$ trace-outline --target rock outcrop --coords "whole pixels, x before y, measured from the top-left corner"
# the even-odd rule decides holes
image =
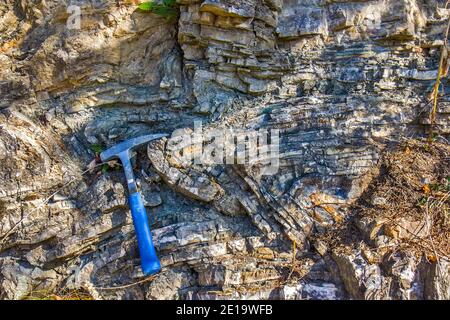
[[[436,78],[449,16],[444,0],[245,0],[178,0],[181,15],[175,20],[140,11],[132,1],[106,0],[4,0],[0,5],[0,273],[0,299],[19,299],[37,291],[53,292],[65,288],[82,289],[101,299],[450,299],[448,249],[434,252],[428,242],[421,252],[404,250],[401,241],[412,233],[433,242],[430,226],[424,229],[421,220],[406,218],[393,227],[385,217],[361,213],[353,204],[362,202],[384,151],[404,137],[424,138],[431,128],[429,97]],[[125,178],[119,167],[107,166],[87,167],[99,150],[122,140],[144,134],[180,130],[188,131],[200,120],[206,129],[280,130],[279,171],[267,176],[259,163],[226,165],[182,163],[172,157],[168,140],[157,141],[136,152],[133,163],[152,224],[154,240],[164,268],[152,281],[142,282],[134,230],[128,208]],[[447,79],[443,79],[433,131],[438,148],[430,151],[436,166],[416,189],[441,183],[434,178],[448,178],[450,97],[446,92]],[[350,224],[359,241],[329,244],[324,237],[338,226]],[[370,205],[381,208],[388,201],[377,193]],[[72,25],[78,9],[81,14],[79,28]],[[449,238],[448,220],[440,233]]]

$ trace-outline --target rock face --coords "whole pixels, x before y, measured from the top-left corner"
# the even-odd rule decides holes
[[[376,165],[385,146],[405,136],[423,137],[429,131],[430,92],[438,73],[439,58],[449,15],[444,0],[374,0],[370,1],[298,0],[179,0],[180,16],[173,20],[138,11],[133,1],[5,0],[0,3],[0,263],[0,299],[19,299],[36,290],[51,292],[63,288],[83,289],[99,299],[450,299],[449,262],[444,259],[426,259],[395,250],[375,259],[366,247],[379,248],[403,237],[383,229],[384,222],[366,217],[355,219],[364,244],[347,252],[335,250],[316,237],[353,216],[349,207],[366,191],[370,169]],[[132,286],[122,286],[141,280],[137,247],[127,201],[126,181],[120,169],[85,171],[99,147],[106,148],[122,140],[144,134],[190,130],[198,120],[207,128],[267,129],[280,131],[279,169],[276,175],[264,175],[259,165],[181,164],[170,155],[167,139],[151,143],[146,150],[139,149],[134,159],[135,170],[149,213],[155,243],[164,268],[154,280]],[[441,90],[434,131],[444,142],[450,133],[450,96]],[[396,233],[417,229],[417,222],[406,221]],[[79,29],[71,25],[76,11],[82,12]],[[373,200],[376,206],[386,201],[379,197]],[[118,286],[118,290],[102,290]]]

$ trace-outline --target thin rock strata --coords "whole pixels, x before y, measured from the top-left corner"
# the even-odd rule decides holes
[[[5,0],[0,3],[0,235],[0,299],[20,299],[34,292],[57,292],[63,288],[85,290],[98,299],[450,299],[448,248],[434,253],[427,244],[421,253],[402,249],[412,232],[425,239],[433,236],[429,225],[424,229],[421,220],[407,217],[396,222],[402,227],[391,226],[382,216],[361,213],[355,203],[382,210],[387,200],[377,193],[368,205],[365,201],[373,180],[380,181],[372,169],[384,162],[383,153],[403,137],[424,138],[430,130],[429,97],[437,75],[443,37],[449,17],[444,0],[374,0],[368,1],[300,0],[179,0],[180,14],[176,20],[138,11],[133,1]],[[261,165],[223,165],[182,163],[172,156],[168,139],[162,139],[135,151],[133,163],[152,226],[154,239],[164,270],[151,281],[142,282],[137,246],[127,201],[126,182],[119,166],[87,168],[97,152],[125,139],[151,133],[191,132],[196,120],[210,129],[280,130],[279,171],[274,175],[265,175]],[[435,162],[414,188],[438,183],[432,179],[450,177],[445,165],[449,158],[450,96],[441,90],[434,128],[436,148],[426,151],[422,145],[408,145],[408,149],[429,152]],[[82,13],[80,29],[68,28],[68,6],[78,6]],[[327,234],[344,225],[343,230],[357,237],[352,241],[327,241]],[[448,237],[448,220],[441,232]]]

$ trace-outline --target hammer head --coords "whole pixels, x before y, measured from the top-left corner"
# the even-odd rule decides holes
[[[119,155],[125,151],[130,150],[136,147],[149,142],[155,140],[168,136],[168,134],[155,134],[151,135],[148,135],[130,139],[118,144],[103,152],[100,155],[102,162],[107,162],[114,159],[119,157]]]

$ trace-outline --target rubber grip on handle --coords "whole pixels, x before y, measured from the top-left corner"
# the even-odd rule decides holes
[[[147,276],[155,274],[161,270],[160,262],[156,254],[156,251],[153,244],[152,237],[148,221],[145,207],[139,192],[130,195],[129,202],[138,243],[141,260],[142,271]]]

